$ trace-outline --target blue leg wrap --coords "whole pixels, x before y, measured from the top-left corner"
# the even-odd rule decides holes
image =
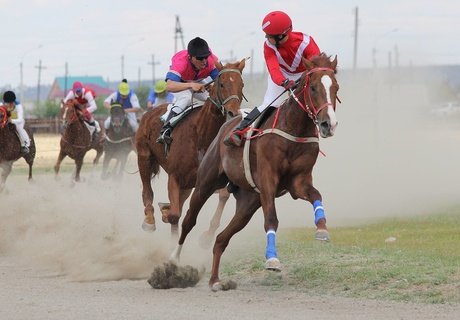
[[[323,206],[320,200],[316,200],[313,204],[315,216],[315,225],[317,224],[320,219],[325,218],[325,214]]]
[[[274,230],[270,230],[268,231],[267,232],[267,240],[266,253],[265,255],[266,259],[275,258],[277,258],[276,245],[276,233]]]

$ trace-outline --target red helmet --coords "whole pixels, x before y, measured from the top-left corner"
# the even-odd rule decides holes
[[[289,16],[285,13],[281,11],[273,11],[266,15],[263,21],[262,26],[262,30],[268,35],[280,35],[288,33],[292,28],[292,22]]]
[[[80,83],[82,82],[76,81],[73,84],[73,88],[72,86],[73,91],[77,91],[82,89],[83,87],[84,86]]]

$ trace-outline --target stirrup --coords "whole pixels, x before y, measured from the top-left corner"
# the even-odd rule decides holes
[[[170,138],[171,130],[170,128],[166,128],[164,131],[160,132],[160,136],[157,138],[156,142],[162,144],[171,144],[172,140],[171,136]]]

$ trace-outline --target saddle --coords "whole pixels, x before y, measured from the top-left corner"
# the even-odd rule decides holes
[[[184,118],[194,110],[198,108],[203,106],[205,102],[203,101],[196,101],[198,102],[194,102],[190,105],[182,112],[169,120],[169,123],[171,127],[171,130]],[[166,124],[166,121],[173,106],[173,104],[168,104],[167,109],[167,110],[160,118],[161,121]]]

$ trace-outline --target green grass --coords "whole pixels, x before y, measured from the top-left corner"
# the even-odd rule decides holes
[[[258,248],[250,249],[251,252],[256,252],[258,256],[250,255],[230,265],[222,266],[222,276],[233,276],[240,277],[242,281],[249,281],[259,285],[268,285],[275,289],[289,287],[310,292],[314,294],[328,294],[340,296],[368,298],[427,303],[460,303],[460,208],[441,214],[403,219],[399,218],[359,227],[336,228],[330,229],[332,243],[321,243],[312,239],[314,230],[296,229],[281,230],[278,234],[278,253],[283,266],[283,273],[274,274],[264,270],[263,260],[264,244],[259,243]],[[395,237],[396,241],[387,243],[384,240],[390,237]]]

